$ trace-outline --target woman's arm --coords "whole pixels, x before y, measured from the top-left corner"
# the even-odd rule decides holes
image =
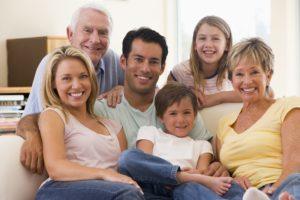
[[[153,149],[154,145],[151,141],[143,139],[138,141],[137,142],[137,148],[143,151],[144,153],[151,154],[153,153]]]
[[[121,150],[121,152],[122,152],[127,149],[127,140],[123,129],[123,127],[117,136]]]
[[[134,184],[133,180],[126,176],[120,174],[112,170],[87,167],[81,165],[70,161],[66,157],[66,152],[64,142],[64,124],[62,120],[56,112],[51,110],[43,112],[40,116],[39,121],[39,128],[40,128],[43,146],[43,150],[45,163],[46,168],[49,175],[53,180],[66,181],[84,180],[93,179],[101,179],[111,181],[123,182],[125,183]]]
[[[279,178],[272,186],[267,193],[273,193],[279,186],[287,177],[289,175],[296,172],[299,172],[300,168],[300,153],[299,155],[300,149],[300,136],[299,132],[300,128],[300,110],[299,108],[295,108],[290,111],[286,116],[283,122],[281,129],[281,140],[283,156],[282,168],[282,172],[280,177]]]

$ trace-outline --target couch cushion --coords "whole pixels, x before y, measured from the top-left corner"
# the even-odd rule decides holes
[[[204,124],[209,131],[214,135],[216,134],[218,126],[219,120],[224,116],[232,112],[240,110],[242,107],[242,103],[224,103],[215,106],[206,108],[201,110],[200,113],[203,119]]]
[[[0,157],[1,161],[0,168],[0,200],[34,200],[36,191],[43,180],[45,180],[45,176],[34,174],[24,168],[20,162],[19,157],[20,159],[19,153],[24,140],[20,137],[16,135],[10,134],[5,135],[0,135]]]

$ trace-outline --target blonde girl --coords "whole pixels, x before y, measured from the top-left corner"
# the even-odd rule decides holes
[[[168,76],[168,81],[178,81],[193,89],[198,98],[199,103],[201,108],[215,105],[227,102],[240,102],[240,99],[233,90],[230,82],[227,78],[228,67],[227,62],[227,56],[232,46],[232,34],[229,26],[222,18],[215,16],[206,16],[199,21],[194,30],[192,44],[191,46],[190,59],[175,66]]]

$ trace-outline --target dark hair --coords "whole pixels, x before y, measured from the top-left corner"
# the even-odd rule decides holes
[[[155,101],[156,115],[161,118],[167,109],[169,107],[175,103],[179,103],[182,99],[188,97],[191,101],[195,115],[196,115],[198,109],[198,105],[197,98],[193,91],[186,86],[180,83],[174,81],[167,84],[156,94]]]
[[[128,58],[128,56],[131,51],[133,41],[136,39],[140,39],[146,42],[152,43],[151,42],[159,44],[162,49],[162,64],[165,64],[166,59],[168,52],[168,47],[166,43],[165,37],[161,35],[157,32],[149,28],[145,27],[142,27],[136,30],[132,30],[127,33],[123,40],[122,47],[122,51],[123,55],[127,60]]]

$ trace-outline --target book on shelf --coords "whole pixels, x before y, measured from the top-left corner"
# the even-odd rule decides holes
[[[22,115],[23,111],[24,111],[27,99],[29,95],[30,89],[31,88],[25,87],[0,87],[0,134],[3,133],[10,133],[15,132],[17,124]]]
[[[17,94],[19,95],[5,94],[0,94],[0,102],[13,101],[23,101],[25,97],[23,96],[25,95],[21,95]]]

